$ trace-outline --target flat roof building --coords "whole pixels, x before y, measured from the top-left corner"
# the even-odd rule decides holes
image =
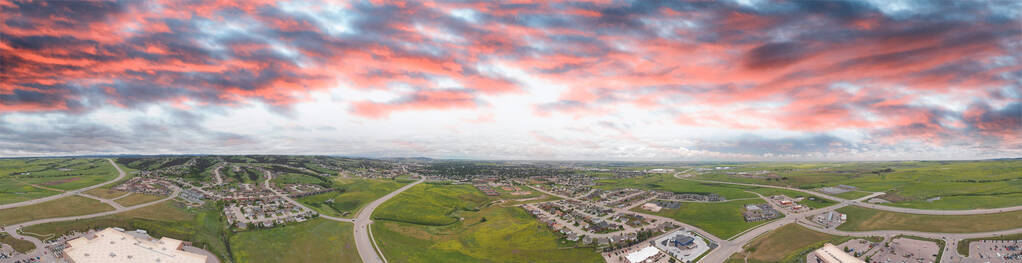
[[[94,238],[83,237],[68,241],[69,248],[64,250],[65,256],[72,263],[93,263],[148,262],[171,263],[206,263],[207,256],[181,250],[184,245],[183,241],[164,237],[158,240],[134,236],[112,228],[107,228],[94,234]]]
[[[817,257],[818,263],[865,263],[865,261],[859,259],[846,253],[839,248],[830,243],[826,243],[823,247],[814,251],[814,253]]]
[[[627,260],[632,263],[637,263],[645,261],[645,260],[658,254],[659,250],[653,246],[649,246],[642,249],[638,251],[626,255]]]

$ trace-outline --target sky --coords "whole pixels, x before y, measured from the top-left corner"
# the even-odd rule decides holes
[[[723,1],[337,1],[0,1],[0,157],[106,154],[315,154],[372,157],[413,157],[530,160],[730,161],[984,159],[1022,157],[1022,1],[801,1],[745,0]]]

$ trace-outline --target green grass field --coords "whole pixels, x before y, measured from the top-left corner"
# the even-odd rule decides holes
[[[338,191],[299,198],[298,201],[306,205],[320,213],[326,215],[350,218],[355,216],[360,209],[369,203],[405,185],[406,183],[393,180],[363,179],[337,179],[337,184],[334,186],[339,189]],[[332,203],[327,201],[332,199]]]
[[[115,202],[123,206],[128,207],[132,206],[151,202],[166,198],[165,196],[150,195],[134,193],[130,195],[116,200]]]
[[[444,216],[446,212],[465,205],[472,206],[485,200],[485,196],[469,185],[419,185],[392,199],[376,210],[376,215],[385,215],[372,225],[374,235],[380,248],[390,261],[395,262],[603,262],[602,257],[592,248],[575,248],[573,243],[565,243],[557,235],[519,207],[485,206],[478,211],[462,211],[457,214],[462,220]],[[403,213],[415,215],[400,218],[402,222],[390,221],[387,216]],[[439,222],[446,223],[448,218],[454,222],[440,226],[434,225]],[[406,211],[421,211],[428,211],[422,215]],[[410,223],[406,222],[423,222],[430,225]],[[406,210],[414,207],[419,210]],[[461,198],[465,200],[451,200]]]
[[[35,184],[43,187],[64,190],[74,190],[108,181],[118,176],[117,170],[104,159],[79,159],[0,159],[0,173],[0,177],[14,178],[19,182],[27,184]]]
[[[871,194],[870,192],[860,191],[850,191],[838,194],[833,194],[833,197],[834,196],[846,199],[853,200],[861,198],[867,196]]]
[[[237,233],[230,238],[231,248],[236,262],[361,262],[360,258],[355,247],[352,224],[321,219],[314,219],[303,223],[296,223],[281,227],[248,231]]]
[[[153,237],[167,237],[194,242],[193,245],[211,251],[222,259],[226,259],[228,254],[226,240],[226,222],[224,222],[218,209],[211,205],[197,209],[184,207],[172,201],[168,201],[150,206],[118,214],[88,219],[43,224],[26,227],[23,231],[27,234],[32,234],[44,240],[74,231],[85,231],[89,229],[101,229],[109,227],[118,227],[130,230],[139,229],[147,230]]]
[[[737,253],[731,256],[727,262],[748,262],[752,263],[767,262],[805,262],[805,255],[809,251],[817,248],[828,242],[839,244],[850,238],[831,235],[814,231],[796,224],[788,224],[758,237],[746,245],[743,252]]]
[[[982,208],[992,208],[1022,205],[1022,176],[1018,172],[1022,167],[1022,160],[987,160],[985,161],[927,161],[871,162],[805,163],[749,163],[732,165],[735,169],[700,174],[697,178],[727,181],[788,186],[807,189],[844,184],[858,187],[864,192],[854,192],[838,195],[843,198],[858,198],[869,194],[865,192],[885,192],[889,195],[882,197],[894,203],[888,205],[901,207],[954,210]],[[764,172],[763,176],[743,176],[726,174],[738,172]]]
[[[40,219],[91,214],[101,212],[114,210],[114,208],[97,200],[79,196],[70,196],[33,205],[0,210],[0,225],[8,225]]]
[[[115,178],[118,174],[114,168],[104,159],[32,158],[30,159],[0,159],[0,204],[6,204],[20,202],[58,194],[61,190],[73,190],[101,183]]]
[[[674,178],[673,175],[661,174],[659,175],[651,175],[642,177],[625,179],[609,179],[599,180],[597,188],[606,189],[632,188],[654,190],[662,190],[683,193],[715,193],[728,199],[749,198],[755,198],[755,195],[744,191],[757,187],[747,187],[734,185],[720,184],[704,183]]]
[[[837,202],[814,195],[812,195],[801,192],[790,190],[783,189],[769,188],[764,187],[750,190],[749,191],[755,192],[763,195],[769,198],[774,195],[785,195],[792,198],[805,197],[803,201],[797,203],[816,209],[821,208],[836,204]],[[810,200],[809,198],[814,198],[814,200]]]
[[[10,245],[14,250],[18,252],[25,253],[35,248],[34,244],[31,242],[15,238],[5,233],[0,233],[0,243]]]
[[[839,230],[854,231],[887,230],[908,230],[928,232],[965,233],[972,232],[983,232],[1018,228],[1022,227],[1022,211],[991,214],[950,216],[932,215],[922,215],[890,212],[859,207],[850,206],[836,210],[848,215],[848,221],[838,227]]]
[[[129,192],[115,190],[104,188],[100,188],[92,189],[83,193],[106,199],[111,199],[123,196],[126,194],[129,194]]]
[[[12,178],[0,178],[0,204],[7,204],[21,202],[59,194],[59,192],[39,188],[20,182]]]
[[[457,222],[461,212],[470,212],[491,200],[471,185],[442,185],[422,184],[409,189],[383,204],[374,211],[373,218],[378,219],[425,225],[449,225]]]
[[[758,199],[740,200],[716,203],[688,202],[684,203],[677,209],[665,209],[653,214],[671,218],[694,226],[702,229],[722,239],[728,239],[736,234],[752,228],[769,221],[745,222],[742,213],[744,205],[766,203],[766,200]],[[644,213],[650,213],[637,207],[633,211]]]

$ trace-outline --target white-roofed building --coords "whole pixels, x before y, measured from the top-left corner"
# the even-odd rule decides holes
[[[659,253],[658,249],[652,246],[649,246],[638,251],[625,255],[629,262],[634,263],[642,262],[647,259],[654,256]]]
[[[83,237],[68,241],[69,247],[64,250],[65,258],[74,263],[95,263],[143,262],[166,263],[205,263],[208,256],[182,251],[183,241],[169,238],[153,239],[138,237],[112,228],[108,228],[96,233],[93,238]]]

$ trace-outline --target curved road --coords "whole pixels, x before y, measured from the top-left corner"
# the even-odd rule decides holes
[[[42,219],[21,223],[11,226],[5,227],[4,231],[13,237],[31,242],[35,245],[35,249],[31,252],[23,255],[17,258],[11,258],[12,261],[43,256],[45,246],[43,242],[37,238],[30,236],[21,235],[18,231],[22,228],[40,224],[86,219],[110,215],[129,211],[145,207],[172,199],[178,196],[181,189],[177,187],[173,187],[174,191],[170,196],[162,199],[146,203],[128,207],[121,207],[114,210],[86,215],[63,217]]]
[[[127,175],[119,166],[115,164],[113,160],[108,158],[107,160],[109,161],[111,165],[115,167],[119,174],[118,176],[112,180],[102,183],[87,187],[69,191],[64,192],[59,194],[32,200],[15,203],[0,205],[0,210],[5,209],[18,207],[32,205],[65,197],[73,195],[77,195],[83,192],[87,191],[107,185],[118,181],[126,177]]]
[[[383,254],[374,245],[375,243],[372,237],[370,226],[372,224],[371,215],[378,206],[402,192],[425,181],[425,177],[413,183],[404,186],[372,202],[359,211],[354,221],[354,231],[356,246],[358,252],[361,258],[363,263],[386,263],[386,259],[381,256]]]
[[[784,210],[778,210],[784,213],[785,217],[757,227],[732,240],[725,242],[701,259],[701,262],[724,262],[733,254],[743,250],[743,246],[760,235],[791,223],[795,223],[815,231],[834,235],[859,237],[908,235],[934,239],[944,240],[946,244],[940,262],[962,262],[967,255],[960,255],[957,251],[957,245],[962,239],[993,237],[1005,235],[1022,233],[1022,228],[986,232],[966,233],[940,233],[898,230],[887,230],[852,232],[820,227],[805,218],[835,210],[851,205],[860,206],[895,212],[937,215],[961,215],[994,213],[1020,210],[1020,207],[1015,207],[995,209],[955,210],[949,211],[900,208],[863,203],[861,201],[875,196],[882,193],[877,193],[854,200],[843,199],[802,189],[777,186],[690,179],[676,176],[679,179],[703,182],[774,188],[798,191],[803,193],[812,194],[839,201],[839,203],[828,207],[817,209],[804,213],[791,214]],[[757,193],[753,193],[765,200],[767,198]]]
[[[924,209],[906,208],[887,206],[863,202],[864,200],[880,194],[876,193],[866,197],[853,200],[849,200],[809,190],[780,186],[730,182],[683,178],[675,174],[675,178],[699,182],[725,184],[782,189],[796,191],[819,196],[843,203],[850,203],[857,206],[886,211],[903,213],[933,215],[965,215],[986,214],[1007,212],[1016,211],[1022,211],[1022,206],[1018,206],[998,208],[983,209],[961,210],[938,210]]]

